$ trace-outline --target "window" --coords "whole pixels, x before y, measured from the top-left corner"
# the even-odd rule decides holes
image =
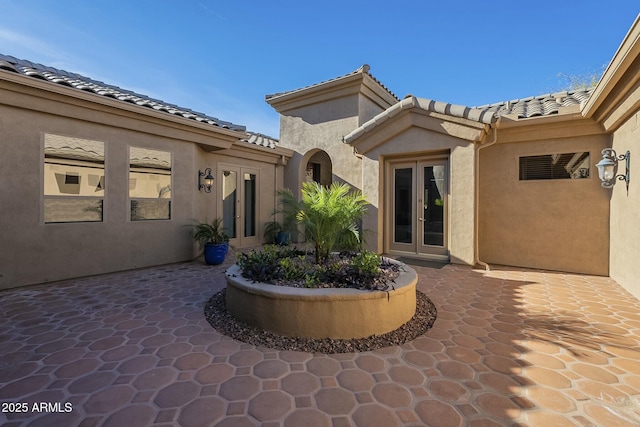
[[[579,152],[577,153],[568,153],[521,157],[519,159],[519,180],[571,179],[589,178],[590,162],[590,157],[588,152]]]
[[[132,221],[149,220],[165,220],[171,218],[171,153],[167,152],[134,147],[130,147],[129,160],[130,165],[129,180],[130,216]]]
[[[44,134],[44,223],[92,222],[103,222],[103,209],[105,185],[105,151],[103,142],[50,134]]]

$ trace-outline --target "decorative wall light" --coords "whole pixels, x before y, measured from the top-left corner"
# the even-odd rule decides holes
[[[630,152],[628,151],[623,155],[618,156],[616,152],[611,148],[607,148],[602,151],[603,159],[596,164],[601,181],[601,186],[607,188],[612,188],[615,184],[616,180],[622,180],[626,182],[627,191],[628,191],[630,176]],[[624,175],[620,174],[616,175],[618,161],[626,160],[626,171]]]
[[[203,190],[208,193],[211,192],[214,179],[211,168],[206,168],[203,172],[199,170],[198,185],[199,190],[205,189]],[[202,182],[202,177],[204,177],[204,185]]]

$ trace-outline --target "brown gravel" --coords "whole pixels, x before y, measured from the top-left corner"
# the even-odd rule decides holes
[[[400,345],[413,340],[427,332],[433,325],[437,316],[436,308],[426,295],[417,290],[417,300],[416,313],[409,321],[399,328],[386,334],[357,339],[319,339],[290,337],[281,335],[249,325],[234,318],[226,311],[225,294],[225,289],[217,293],[207,302],[204,312],[209,323],[219,332],[236,340],[257,346],[280,350],[285,350],[332,354],[375,350],[380,348]]]

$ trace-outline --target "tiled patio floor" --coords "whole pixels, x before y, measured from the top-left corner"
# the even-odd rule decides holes
[[[224,287],[223,267],[209,267],[192,262],[0,292],[0,308],[0,425],[60,426],[142,426],[146,425],[219,426],[511,426],[640,426],[640,303],[609,278],[505,268],[490,272],[452,265],[438,270],[419,266],[419,289],[429,295],[440,311],[434,329],[406,345],[366,353],[326,355],[271,350],[240,343],[218,334],[202,316],[206,299]],[[59,409],[65,412],[33,412],[33,403],[60,403]],[[27,412],[17,414],[15,403],[27,403]]]

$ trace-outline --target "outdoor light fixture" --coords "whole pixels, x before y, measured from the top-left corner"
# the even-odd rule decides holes
[[[199,190],[205,189],[203,190],[208,193],[211,192],[214,179],[211,168],[206,168],[203,172],[199,170],[198,185]],[[202,182],[202,177],[204,177],[204,185]]]
[[[628,151],[623,155],[618,156],[616,152],[611,148],[607,148],[602,151],[603,159],[596,164],[601,181],[601,186],[607,188],[612,188],[615,184],[616,180],[622,180],[626,182],[627,192],[628,190],[630,175],[630,152]],[[622,174],[616,175],[618,161],[626,160],[626,171],[624,175]]]

